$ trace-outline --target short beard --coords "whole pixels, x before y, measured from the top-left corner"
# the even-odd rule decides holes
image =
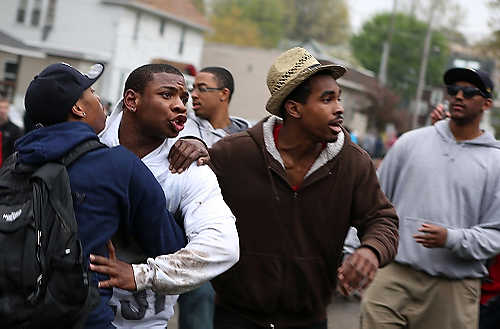
[[[482,116],[482,113],[480,113],[474,116],[468,116],[461,118],[454,118],[452,115],[451,120],[458,126],[464,126],[470,124],[475,121]]]

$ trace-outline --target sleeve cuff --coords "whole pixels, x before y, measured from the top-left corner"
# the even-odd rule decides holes
[[[137,291],[146,290],[144,289],[152,288],[152,284],[155,273],[155,270],[148,264],[132,264],[136,286]]]
[[[378,250],[373,246],[367,244],[363,244],[358,248],[366,248],[371,250],[376,256],[379,262],[379,267],[382,266],[381,256]]]
[[[461,234],[461,230],[451,229],[448,228],[447,231],[447,238],[445,244],[445,248],[452,249],[455,247],[460,239]]]

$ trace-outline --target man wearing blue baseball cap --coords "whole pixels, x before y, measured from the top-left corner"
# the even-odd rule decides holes
[[[500,143],[489,133],[482,130],[479,125],[483,115],[492,105],[493,82],[485,72],[463,68],[452,68],[444,74],[449,103],[449,119],[440,121],[431,126],[409,132],[400,137],[384,159],[378,173],[381,187],[395,206],[400,219],[400,242],[397,255],[394,262],[378,272],[372,284],[364,294],[361,309],[361,328],[411,328],[472,329],[478,327],[479,303],[481,279],[488,275],[485,261],[500,252]]]
[[[73,203],[78,226],[78,234],[83,246],[83,259],[89,259],[89,254],[107,255],[106,244],[117,231],[119,227],[126,235],[134,238],[147,256],[153,257],[159,255],[172,253],[184,246],[185,242],[182,231],[166,208],[166,203],[163,191],[152,174],[137,156],[122,147],[107,148],[103,147],[85,154],[74,162],[68,169],[72,195],[77,196]],[[44,126],[27,134],[17,142],[18,161],[25,164],[36,165],[58,160],[77,146],[89,140],[98,140],[97,134],[105,127],[105,116],[102,105],[92,86],[103,73],[104,68],[102,64],[95,64],[87,74],[83,74],[69,65],[61,63],[49,66],[33,79],[26,92],[25,103],[27,113],[33,121]],[[108,302],[112,294],[112,289],[100,289],[100,304],[91,312],[86,321],[85,328],[114,328],[111,323],[115,316]],[[95,273],[91,284],[97,286],[97,282],[107,278],[103,275]],[[53,329],[61,325],[54,324]]]

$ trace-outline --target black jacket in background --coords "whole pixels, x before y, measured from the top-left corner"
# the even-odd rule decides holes
[[[1,140],[2,141],[1,145],[2,163],[14,152],[14,145],[15,141],[23,135],[23,130],[8,120],[7,122],[0,126]]]

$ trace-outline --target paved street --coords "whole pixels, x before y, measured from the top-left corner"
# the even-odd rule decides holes
[[[359,300],[353,297],[347,299],[340,297],[335,297],[330,305],[328,309],[328,329],[359,329]],[[169,322],[168,327],[170,329],[178,329],[177,316],[173,316],[175,317]],[[175,312],[177,315],[177,306]]]

